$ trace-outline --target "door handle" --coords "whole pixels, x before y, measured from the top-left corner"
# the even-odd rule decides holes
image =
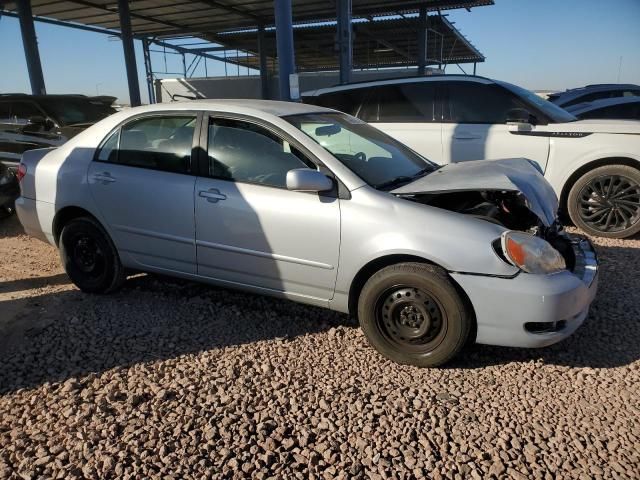
[[[208,190],[199,191],[199,196],[207,199],[208,202],[212,203],[216,203],[221,200],[226,200],[227,196],[221,193],[220,193],[218,189],[210,189]]]
[[[473,134],[469,132],[461,132],[454,135],[454,139],[467,140],[475,139],[479,139],[482,137],[479,135]]]
[[[116,181],[116,179],[108,172],[101,172],[103,173],[98,173],[93,175],[92,177],[95,181],[100,182],[101,182],[106,185],[106,184],[111,183]]]

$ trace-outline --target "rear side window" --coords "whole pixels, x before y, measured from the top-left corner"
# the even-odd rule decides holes
[[[137,119],[127,123],[105,140],[98,153],[97,160],[131,166],[177,173],[188,173],[190,169],[191,154],[196,121],[196,117],[192,115],[180,115],[178,116],[156,116]]]
[[[368,122],[394,123],[399,122],[433,122],[440,116],[436,114],[436,85],[432,82],[419,82],[417,83],[394,84],[374,88],[361,112],[360,118]]]
[[[586,94],[563,104],[564,108],[570,106],[602,99],[636,96],[640,95],[640,90],[614,90],[594,92]]]
[[[213,177],[240,182],[253,183],[282,188],[286,188],[286,175],[289,170],[300,168],[315,168],[317,167],[291,144],[261,126],[245,121],[216,118],[210,120],[208,138],[209,175]]]
[[[516,97],[501,87],[473,82],[449,82],[448,87],[448,100],[445,104],[444,115],[444,121],[452,123],[499,124],[506,123],[509,111],[515,108],[527,108],[527,106],[518,101]]]
[[[358,89],[340,91],[321,95],[317,97],[310,97],[304,101],[308,103],[316,104],[316,105],[341,111],[353,116],[357,116],[359,110],[364,96],[365,89]]]

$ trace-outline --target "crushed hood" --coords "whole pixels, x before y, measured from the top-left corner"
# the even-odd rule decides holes
[[[539,171],[529,160],[521,158],[513,159],[472,161],[446,165],[431,173],[390,192],[396,195],[411,195],[471,191],[512,191],[521,192],[525,198],[529,209],[538,216],[545,226],[551,226],[556,219],[558,207],[558,199],[551,185],[547,182]]]

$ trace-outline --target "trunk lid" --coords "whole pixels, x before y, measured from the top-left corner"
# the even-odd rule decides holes
[[[433,172],[399,188],[394,189],[390,193],[400,196],[439,193],[474,191],[503,191],[520,192],[525,198],[529,209],[538,216],[545,226],[550,226],[556,221],[558,206],[558,199],[553,189],[533,163],[526,159],[518,158],[513,159],[472,161],[446,165]]]

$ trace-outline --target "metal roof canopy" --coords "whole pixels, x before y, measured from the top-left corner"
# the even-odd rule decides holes
[[[273,0],[136,0],[129,2],[132,32],[137,36],[162,36],[166,38],[185,36],[200,36],[204,34],[215,34],[227,30],[255,27],[262,25],[267,27],[275,24]],[[120,29],[120,22],[116,0],[31,0],[33,15],[110,29]],[[476,7],[494,4],[492,0],[352,0],[352,14],[353,18],[414,13],[424,4],[429,11]],[[314,22],[336,19],[336,2],[342,0],[295,0],[292,10],[293,23]],[[17,0],[0,0],[0,6],[9,11],[17,11]]]
[[[19,17],[33,92],[45,93],[33,21],[35,20],[99,32],[119,35],[122,40],[132,106],[140,103],[133,38],[141,39],[145,47],[145,65],[149,87],[152,83],[148,42],[153,41],[181,52],[213,58],[211,54],[186,51],[185,47],[168,45],[163,39],[176,39],[184,37],[199,37],[218,44],[247,52],[242,64],[259,69],[265,86],[268,73],[269,51],[272,65],[277,58],[281,99],[290,99],[290,74],[296,71],[292,25],[297,24],[303,36],[319,35],[320,46],[299,39],[300,71],[336,68],[336,62],[331,58],[338,55],[341,83],[348,82],[353,63],[351,54],[355,51],[357,68],[406,65],[412,65],[411,56],[417,54],[418,72],[423,75],[426,62],[433,62],[433,39],[428,39],[426,24],[427,12],[492,5],[494,0],[296,0],[294,6],[292,0],[89,0],[0,0],[0,12]],[[441,39],[439,62],[448,57],[456,63],[485,60],[481,54],[442,17],[439,25],[434,25],[430,32],[437,32]],[[415,39],[398,29],[406,29],[412,23],[409,16],[418,13],[419,17]],[[394,17],[402,19],[396,28],[392,22],[374,22],[374,17]],[[360,31],[355,36],[354,46],[350,29],[343,28],[353,22]],[[269,47],[268,30],[276,39],[277,48]],[[241,37],[248,34],[247,29],[261,41],[255,42]],[[321,25],[336,19],[343,27]],[[303,32],[304,26],[316,27],[316,31]],[[240,63],[239,57],[222,61]],[[235,38],[231,32],[246,30]],[[268,92],[263,89],[263,96],[268,99]],[[366,27],[358,26],[361,21],[367,23]],[[376,60],[372,63],[372,54],[376,54]],[[372,43],[383,46],[371,47]]]
[[[414,66],[418,65],[418,31],[421,23],[417,16],[410,17],[353,22],[353,68],[360,69]],[[485,58],[444,16],[434,15],[427,18],[427,65],[470,63],[483,62]],[[336,27],[335,22],[328,24],[301,26],[294,27],[294,38],[296,62],[298,71],[338,70],[339,64],[335,49],[335,35]],[[220,41],[237,49],[249,52],[258,52],[257,31],[251,30],[224,33],[219,35]],[[265,48],[267,57],[274,59],[277,55],[274,29],[266,29],[265,34]],[[255,55],[228,57],[232,61],[251,68],[259,68],[259,57]],[[275,70],[275,60],[269,60],[270,69]]]

